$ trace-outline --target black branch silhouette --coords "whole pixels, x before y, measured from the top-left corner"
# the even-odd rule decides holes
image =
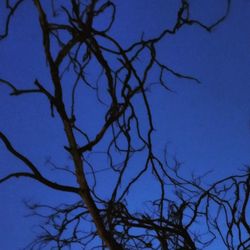
[[[154,82],[167,90],[172,91],[166,82],[166,73],[181,79],[186,79],[199,83],[200,81],[194,77],[178,72],[160,60],[158,45],[166,36],[173,36],[185,26],[196,26],[210,32],[226,18],[229,12],[230,0],[226,1],[225,14],[210,24],[204,24],[199,20],[193,19],[190,13],[190,5],[188,0],[181,0],[174,25],[161,31],[158,35],[147,39],[143,36],[126,47],[110,32],[116,19],[116,1],[92,0],[86,1],[80,0],[60,1],[52,1],[46,7],[40,0],[34,0],[34,10],[38,13],[44,53],[49,71],[52,88],[48,89],[39,79],[34,79],[34,89],[19,89],[11,80],[0,78],[0,84],[9,88],[13,97],[29,94],[39,94],[46,97],[50,105],[52,119],[56,115],[61,121],[68,144],[64,148],[71,158],[73,167],[69,169],[63,169],[52,164],[56,170],[63,170],[74,175],[77,183],[75,187],[57,183],[44,177],[41,168],[33,164],[30,159],[15,148],[4,133],[0,131],[0,139],[10,153],[27,167],[27,171],[16,172],[0,178],[1,183],[13,178],[24,177],[31,178],[53,189],[78,195],[79,201],[72,204],[65,203],[57,206],[27,203],[33,215],[42,217],[45,221],[40,234],[26,249],[66,249],[75,245],[83,249],[161,249],[165,250],[176,249],[203,249],[219,237],[228,249],[250,249],[250,228],[247,213],[250,190],[250,171],[247,167],[242,174],[231,176],[213,183],[209,186],[201,186],[202,177],[187,179],[182,177],[179,172],[179,162],[168,163],[166,152],[164,161],[155,152],[153,140],[154,130],[154,115],[148,98],[151,86],[152,71],[156,78]],[[101,104],[105,110],[102,126],[94,134],[89,132],[79,119],[80,85],[90,89],[96,93],[96,103]],[[129,209],[128,192],[133,192],[133,188],[146,173],[152,174],[159,184],[159,198],[148,202],[140,211],[134,212]],[[95,190],[98,184],[97,175],[107,170],[111,172],[115,181],[112,190],[107,190],[109,197],[103,196]],[[7,39],[15,13],[27,1],[21,0],[12,5],[6,0],[7,16],[4,31],[0,39]],[[103,169],[99,170],[89,158],[97,154],[100,145],[108,160],[108,165]],[[133,164],[133,160],[136,155],[141,156],[140,165],[134,171],[132,176],[127,174]],[[71,74],[72,84],[70,94],[65,89],[64,79],[67,74]],[[96,24],[97,18],[105,18],[107,25],[100,29]],[[88,73],[93,64],[100,73],[90,77]],[[64,95],[70,95],[70,102],[65,102]],[[144,57],[139,68],[137,61]],[[138,108],[137,99],[143,107]],[[167,195],[171,189],[174,195]],[[197,234],[197,226],[201,230]]]

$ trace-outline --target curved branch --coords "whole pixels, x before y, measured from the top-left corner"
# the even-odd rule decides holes
[[[27,172],[14,172],[16,173],[12,173],[0,179],[0,184],[13,178],[26,177],[31,178],[53,189],[66,192],[77,193],[79,192],[79,189],[71,186],[67,186],[58,184],[54,182],[52,182],[43,177],[34,175],[34,174]]]
[[[0,138],[3,142],[10,153],[14,155],[17,159],[21,160],[32,172],[33,173],[24,172],[14,173],[7,176],[1,179],[0,178],[0,183],[5,181],[13,177],[19,177],[23,176],[32,178],[42,183],[51,188],[63,191],[70,192],[78,193],[79,189],[74,187],[61,185],[53,182],[47,179],[43,176],[42,175],[34,164],[26,157],[14,149],[14,148],[10,142],[4,134],[0,131]]]
[[[6,8],[9,9],[10,9],[10,11],[7,16],[5,25],[3,34],[0,34],[0,41],[7,37],[9,32],[9,27],[11,19],[15,13],[17,9],[21,4],[21,3],[25,1],[24,0],[20,0],[18,1],[13,5],[15,6],[10,6],[9,1],[6,1]]]

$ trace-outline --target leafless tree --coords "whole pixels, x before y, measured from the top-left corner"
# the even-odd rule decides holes
[[[158,45],[165,37],[174,35],[185,26],[196,26],[210,32],[225,19],[229,11],[230,1],[225,1],[227,6],[223,15],[211,24],[205,24],[191,17],[189,0],[180,1],[174,25],[164,29],[156,36],[149,38],[143,36],[137,41],[125,46],[111,31],[116,18],[116,1],[94,0],[47,1],[46,7],[40,0],[33,0],[34,10],[38,13],[44,53],[52,82],[46,83],[34,79],[34,88],[19,88],[9,79],[1,78],[0,82],[11,90],[10,96],[18,96],[30,94],[45,95],[49,104],[52,119],[60,118],[68,145],[64,147],[72,162],[72,168],[62,168],[48,161],[56,170],[65,170],[65,176],[71,174],[75,176],[77,186],[69,186],[46,178],[41,167],[36,165],[25,152],[21,153],[13,144],[4,133],[0,131],[0,139],[11,154],[23,163],[26,171],[15,172],[1,178],[0,183],[19,177],[31,178],[52,189],[77,195],[80,200],[72,204],[66,203],[56,206],[27,203],[33,213],[44,218],[45,222],[39,235],[26,249],[64,249],[76,246],[80,249],[190,249],[202,249],[219,237],[228,249],[250,249],[250,230],[247,212],[250,189],[250,172],[248,168],[240,175],[231,176],[218,181],[207,187],[201,185],[202,176],[187,180],[179,174],[179,161],[169,161],[166,152],[164,160],[155,152],[153,140],[154,122],[151,106],[148,98],[151,85],[152,71],[156,77],[155,82],[164,89],[170,90],[165,81],[167,72],[178,78],[184,78],[196,82],[200,82],[196,78],[177,72],[159,59]],[[130,212],[128,194],[143,176],[150,173],[157,180],[160,190],[158,199],[148,201],[146,206],[137,212]],[[102,125],[94,135],[79,117],[84,101],[80,98],[85,88],[91,89],[96,95],[96,105],[102,105]],[[94,160],[100,148],[108,160],[104,169],[111,172],[114,181],[112,188],[105,192],[109,197],[97,191],[98,181],[103,169],[99,169]],[[7,15],[4,32],[0,35],[1,40],[7,39],[17,9],[26,4],[26,0],[17,0],[14,4],[6,0]],[[134,157],[140,157],[140,166],[134,167]],[[90,75],[93,66],[97,73]],[[170,190],[174,191],[174,195],[168,195]],[[67,74],[73,82],[68,82]],[[105,26],[99,24],[104,20]]]

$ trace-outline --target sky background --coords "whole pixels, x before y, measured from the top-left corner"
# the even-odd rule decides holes
[[[182,172],[186,177],[193,172],[199,174],[212,170],[214,171],[206,181],[208,182],[237,172],[250,162],[249,150],[250,146],[250,35],[250,1],[246,0],[233,1],[230,14],[226,21],[215,29],[213,33],[207,33],[199,28],[191,27],[184,28],[176,36],[164,38],[159,47],[161,61],[165,63],[176,71],[197,77],[203,83],[197,84],[191,81],[176,79],[170,76],[168,82],[173,92],[167,92],[158,87],[154,87],[149,98],[154,112],[156,132],[154,136],[155,150],[162,153],[166,144],[171,156],[176,156],[183,164]],[[38,96],[8,97],[9,89],[4,86],[0,86],[0,130],[4,132],[21,152],[28,154],[35,163],[45,166],[46,160],[52,157],[56,164],[70,164],[69,160],[66,155],[62,153],[62,145],[65,145],[65,138],[60,123],[55,119],[50,118],[50,111],[46,99]],[[0,43],[0,77],[15,82],[17,86],[31,86],[35,78],[41,79],[42,82],[48,80],[41,44],[41,36],[34,7],[29,3],[19,10],[11,25],[9,37]],[[0,214],[1,218],[0,231],[0,247],[7,250],[18,249],[29,243],[37,228],[33,226],[38,223],[38,219],[23,217],[29,213],[22,203],[23,199],[48,202],[59,202],[66,198],[69,202],[75,198],[70,195],[58,193],[27,179],[19,180],[12,180],[0,185]],[[143,30],[146,36],[158,34],[165,24],[170,24],[175,16],[176,2],[172,0],[167,1],[161,0],[157,1],[145,0],[131,1],[119,1],[117,12],[117,21],[112,32],[117,37],[125,44],[141,36]],[[198,17],[205,21],[211,21],[223,13],[224,1],[212,0],[208,1],[192,1],[194,17]],[[0,171],[1,177],[15,169],[25,169],[0,145]],[[57,174],[56,178],[67,183],[75,182],[69,177],[66,181],[63,175]],[[93,120],[88,123],[91,128],[96,126],[97,121]],[[3,15],[1,2],[0,6],[1,26]],[[53,176],[54,172],[48,170],[45,174]],[[148,196],[147,188],[144,193],[139,195]],[[134,199],[139,194],[135,192]]]

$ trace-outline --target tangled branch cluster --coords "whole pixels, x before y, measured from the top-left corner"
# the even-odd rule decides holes
[[[158,157],[153,144],[154,121],[152,109],[148,98],[152,75],[156,75],[156,82],[166,90],[170,90],[166,82],[166,75],[171,74],[176,77],[199,82],[196,78],[175,71],[159,59],[158,44],[166,37],[175,35],[182,27],[195,25],[210,32],[225,19],[229,12],[230,1],[227,1],[227,9],[223,16],[210,25],[205,24],[191,17],[189,0],[182,0],[176,15],[175,24],[170,28],[166,28],[153,38],[142,38],[125,47],[111,32],[116,18],[116,4],[112,1],[93,0],[89,1],[78,0],[62,1],[51,1],[49,6],[45,6],[38,0],[33,0],[38,15],[43,41],[44,52],[49,69],[51,83],[43,83],[38,79],[34,79],[34,89],[19,89],[10,80],[0,79],[0,83],[10,87],[12,96],[31,94],[40,94],[45,96],[50,104],[51,116],[60,118],[69,144],[64,147],[71,158],[74,166],[70,171],[76,178],[77,186],[67,186],[47,179],[35,164],[27,157],[17,151],[4,133],[0,132],[0,138],[8,150],[27,167],[29,171],[12,173],[0,179],[1,183],[15,177],[27,177],[32,178],[53,189],[79,195],[79,202],[72,204],[65,204],[55,207],[36,204],[27,204],[35,214],[44,217],[46,222],[42,227],[43,232],[27,249],[43,248],[50,244],[51,249],[62,249],[76,245],[80,246],[84,249],[167,249],[203,249],[219,236],[228,249],[247,249],[250,245],[250,231],[247,214],[250,185],[249,171],[216,182],[209,187],[202,187],[199,178],[188,180],[180,176],[178,169],[179,163],[169,164]],[[139,212],[130,212],[128,194],[142,177],[149,172],[154,176],[159,186],[159,198],[148,203],[147,208]],[[103,115],[103,124],[93,136],[79,119],[80,105],[85,105],[81,97],[82,87],[91,89],[96,95],[96,102],[102,105],[105,111]],[[108,169],[112,172],[115,180],[112,190],[107,191],[111,196],[107,199],[95,190],[98,185],[96,180],[97,168],[88,158],[101,146],[108,159]],[[5,40],[11,26],[11,20],[19,6],[27,2],[23,0],[18,0],[12,7],[7,0],[5,5],[9,11],[4,32],[0,38]],[[140,165],[128,179],[127,173],[133,167],[135,154],[141,156]],[[88,76],[94,66],[97,73],[93,76]],[[174,197],[170,198],[168,190],[174,190]],[[71,75],[72,83],[66,81],[67,75]],[[197,229],[202,223],[202,232],[197,233]],[[53,86],[53,93],[47,86]],[[105,25],[99,24],[105,19]]]

